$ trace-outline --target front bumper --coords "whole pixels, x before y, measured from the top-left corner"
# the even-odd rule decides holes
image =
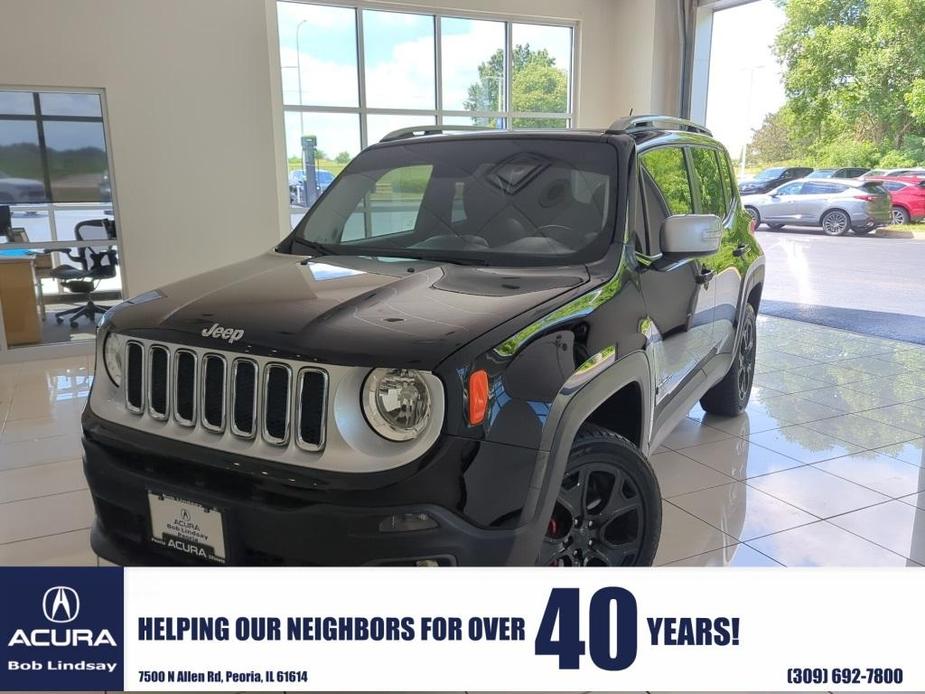
[[[165,493],[220,510],[223,516],[227,563],[238,565],[413,565],[423,559],[443,565],[532,565],[546,527],[534,511],[541,506],[532,484],[541,468],[536,451],[445,436],[427,461],[412,465],[403,475],[371,480],[369,475],[347,475],[351,482],[325,475],[308,477],[301,472],[287,482],[259,471],[253,475],[225,454],[220,461],[196,460],[202,449],[183,451],[185,445],[128,431],[84,414],[84,468],[97,516],[91,536],[92,549],[102,558],[121,565],[172,565],[202,562],[152,543],[147,492]],[[426,514],[438,527],[404,532],[382,532],[380,523],[398,514]]]

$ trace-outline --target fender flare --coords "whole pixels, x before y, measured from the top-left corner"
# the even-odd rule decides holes
[[[736,314],[735,333],[732,354],[736,354],[739,346],[742,333],[742,324],[748,297],[752,290],[759,284],[763,285],[765,274],[765,255],[760,255],[749,267],[741,284]]]
[[[535,471],[521,521],[526,526],[529,537],[523,545],[525,556],[519,558],[521,563],[530,564],[536,556],[564,474],[572,444],[581,426],[598,407],[623,387],[634,384],[639,387],[642,400],[642,417],[640,436],[643,455],[647,453],[652,424],[654,387],[648,358],[643,350],[633,352],[603,368],[596,370],[593,376],[576,386],[574,377],[567,382],[553,402],[543,433]]]

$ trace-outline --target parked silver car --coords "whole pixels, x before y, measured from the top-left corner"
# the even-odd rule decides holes
[[[891,197],[880,181],[868,181],[856,179],[810,179],[804,178],[783,185],[766,194],[742,195],[742,201],[745,209],[755,220],[757,225],[766,224],[772,229],[778,229],[786,225],[809,226],[821,227],[826,234],[833,236],[841,235],[850,230],[866,235],[877,227],[891,223]]]

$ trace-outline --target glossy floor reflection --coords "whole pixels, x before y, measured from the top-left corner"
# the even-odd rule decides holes
[[[657,564],[684,566],[916,566],[925,562],[925,347],[864,336],[789,320],[760,317],[756,387],[746,413],[734,419],[714,418],[696,406],[651,458],[663,491],[664,523]],[[83,357],[0,367],[0,564],[96,564],[88,545],[92,508],[80,465],[79,419],[92,379],[92,360]]]

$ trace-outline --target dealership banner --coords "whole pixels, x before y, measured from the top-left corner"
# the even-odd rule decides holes
[[[925,661],[920,634],[925,620],[925,576],[915,569],[601,569],[257,568],[0,568],[0,689],[22,691],[76,690],[223,691],[416,691],[750,690],[925,691]]]

